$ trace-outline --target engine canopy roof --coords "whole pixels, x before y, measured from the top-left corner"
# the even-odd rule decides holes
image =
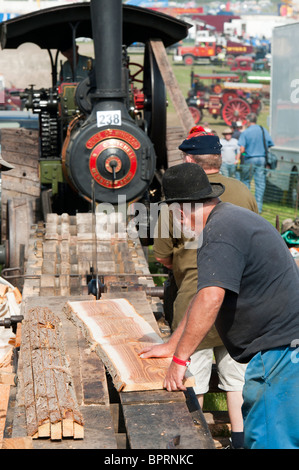
[[[72,29],[70,25],[76,25],[76,38],[82,37],[93,38],[89,3],[77,3],[69,5],[62,5],[58,7],[39,10],[26,15],[22,15],[2,23],[0,27],[1,48],[5,48],[14,49],[18,48],[21,44],[29,42],[37,45],[43,49],[58,49],[61,42],[66,36],[68,30],[71,37]],[[165,47],[172,45],[181,40],[187,36],[190,24],[167,15],[147,9],[129,5],[123,5],[123,44],[128,46],[135,42],[145,43],[152,39],[159,39],[163,42]]]

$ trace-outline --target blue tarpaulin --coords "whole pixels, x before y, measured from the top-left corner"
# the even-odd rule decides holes
[[[0,22],[3,22],[16,17],[19,15],[15,13],[0,13]]]

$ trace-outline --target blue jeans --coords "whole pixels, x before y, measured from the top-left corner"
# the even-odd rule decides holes
[[[220,173],[225,176],[228,177],[235,177],[236,173],[236,164],[232,163],[234,164],[225,163],[223,162],[220,169]]]
[[[242,167],[241,177],[241,181],[250,189],[250,184],[253,177],[254,177],[255,187],[255,196],[258,208],[259,213],[262,212],[264,192],[265,192],[266,182],[265,157],[244,157],[244,163]]]
[[[299,361],[297,348],[285,347],[279,347],[256,354],[247,365],[243,394],[244,402],[242,408],[244,423],[244,447],[248,449],[299,449]]]

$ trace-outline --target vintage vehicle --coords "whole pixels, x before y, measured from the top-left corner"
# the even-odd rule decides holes
[[[265,58],[262,58],[255,60],[254,65],[253,63],[252,70],[255,71],[270,71],[270,63],[269,59]]]
[[[248,54],[253,52],[253,47],[249,45],[246,45],[236,41],[229,40],[225,42],[225,44],[217,42],[217,38],[212,36],[199,40],[197,39],[194,46],[178,46],[177,50],[173,57],[174,62],[181,63],[188,65],[192,65],[203,60],[208,60],[212,62],[216,60],[218,55],[223,51],[225,51],[226,59],[231,60],[236,56],[242,54]]]
[[[232,72],[237,71],[251,71],[253,68],[254,60],[251,56],[247,56],[239,55],[241,56],[237,56],[233,61],[230,67],[230,69]]]
[[[5,85],[5,79],[3,75],[0,75],[0,110],[21,110],[23,109],[23,105],[22,101],[20,97],[20,92],[21,94],[22,90],[14,88],[15,87],[7,88]]]
[[[239,82],[239,76],[235,74],[216,73],[212,74],[195,74],[192,70],[191,75],[191,88],[188,94],[187,103],[196,124],[202,120],[203,116],[203,110],[207,110],[214,119],[221,117],[228,125],[237,120],[245,122],[247,114],[251,112],[258,114],[261,108],[261,93],[262,85],[252,85]],[[207,79],[210,83],[206,86],[203,81]]]
[[[255,83],[270,84],[271,76],[269,63],[267,59],[261,59],[255,60],[250,56],[238,56],[232,61],[230,68],[231,71],[238,74],[240,78],[240,81],[250,83]]]
[[[31,86],[22,93],[26,108],[39,116],[40,126],[40,173],[43,190],[48,188],[49,165],[53,162],[53,176],[63,174],[62,180],[56,181],[53,187],[59,188],[59,193],[53,192],[54,211],[70,206],[69,211],[75,211],[78,204],[88,207],[94,195],[96,202],[117,203],[119,194],[125,195],[128,202],[141,198],[157,185],[156,172],[167,166],[166,151],[166,98],[165,87],[150,44],[150,38],[159,37],[166,48],[187,36],[189,25],[172,17],[137,7],[123,5],[123,31],[107,26],[105,41],[110,46],[102,51],[103,26],[99,27],[97,22],[100,15],[97,4],[103,2],[92,2],[91,6],[86,3],[75,3],[70,9],[63,5],[51,11],[45,10],[37,11],[23,17],[17,17],[1,24],[1,39],[4,48],[16,48],[24,42],[32,42],[49,52],[52,68],[52,87],[48,89],[43,88],[38,90]],[[82,37],[93,39],[95,56],[94,67],[85,80],[78,81],[75,75],[71,81],[58,83],[59,47],[68,34],[75,48],[75,38]],[[144,63],[138,68],[130,62],[127,50],[134,41],[145,44]],[[90,15],[90,9],[95,10],[95,15]],[[48,170],[45,178],[44,167]]]

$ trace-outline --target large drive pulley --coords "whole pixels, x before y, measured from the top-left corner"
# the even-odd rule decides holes
[[[145,96],[144,114],[144,118],[147,124],[147,132],[154,146],[157,156],[157,164],[158,168],[162,167],[167,168],[166,134],[166,110],[167,102],[165,85],[151,46],[150,43],[146,43],[144,55],[143,88],[143,92]]]
[[[123,119],[122,126],[97,127],[97,123],[93,122],[78,131],[73,133],[68,146],[63,157],[67,176],[73,187],[77,189],[82,196],[89,200],[92,200],[92,188],[94,181],[95,201],[100,202],[106,202],[117,205],[120,196],[125,196],[127,202],[140,198],[148,188],[153,178],[156,164],[156,156],[151,142],[142,130],[132,122]]]

